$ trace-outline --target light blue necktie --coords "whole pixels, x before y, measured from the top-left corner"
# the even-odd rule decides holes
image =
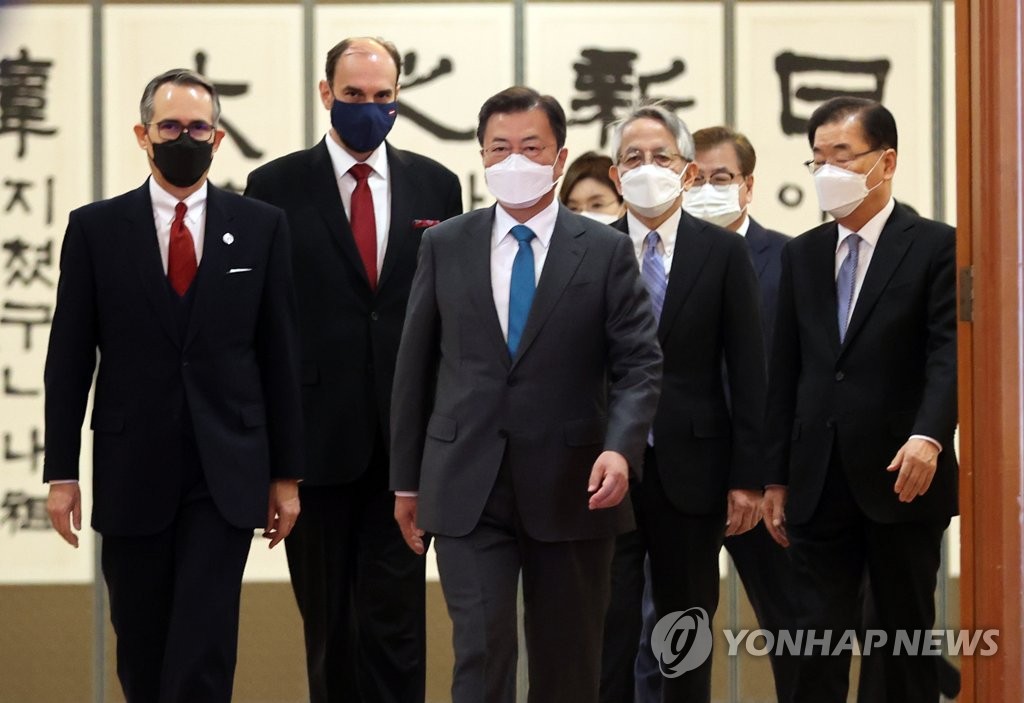
[[[656,324],[660,321],[667,288],[667,276],[662,256],[658,251],[658,244],[661,238],[657,231],[651,231],[645,239],[645,246],[641,269],[641,277],[648,292]],[[653,428],[648,432],[648,446],[654,446]]]
[[[657,231],[651,231],[645,239],[645,246],[641,270],[641,276],[649,295],[656,322],[660,321],[666,293],[667,283],[667,276],[662,256],[658,251],[658,244],[660,240],[660,236]]]
[[[848,253],[840,267],[837,279],[838,318],[840,338],[840,343],[844,341],[847,330],[853,304],[857,273],[860,238],[858,234],[852,234],[847,237]]]
[[[519,248],[513,262],[510,285],[507,341],[510,354],[515,357],[535,293],[536,284],[534,256],[530,242],[536,235],[532,230],[524,225],[516,225],[510,231],[518,242]]]

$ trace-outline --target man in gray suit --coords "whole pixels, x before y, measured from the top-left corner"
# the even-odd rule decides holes
[[[661,363],[654,322],[628,237],[558,205],[554,190],[567,158],[565,114],[555,100],[527,88],[514,86],[492,97],[481,107],[478,130],[487,184],[499,204],[446,221],[424,233],[398,358],[392,407],[391,488],[396,491],[395,516],[411,549],[423,553],[426,533],[434,535],[442,586],[454,628],[455,664],[452,692],[453,703],[510,703],[515,697],[517,581],[522,573],[531,701],[586,702],[597,700],[604,612],[609,594],[609,570],[616,536],[635,527],[627,494],[630,471],[639,476],[648,431],[657,403]]]

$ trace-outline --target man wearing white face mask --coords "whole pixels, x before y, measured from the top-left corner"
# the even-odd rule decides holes
[[[943,532],[957,509],[957,462],[951,447],[957,418],[955,266],[955,231],[949,226],[922,218],[892,199],[892,184],[897,162],[897,131],[893,115],[877,102],[840,97],[824,103],[810,117],[807,133],[814,157],[809,162],[821,208],[836,219],[795,238],[784,247],[771,369],[767,421],[769,486],[765,499],[765,524],[779,544],[789,545],[802,589],[800,626],[835,633],[860,626],[861,588],[865,573],[879,627],[884,629],[889,646],[876,647],[871,656],[882,656],[886,701],[933,703],[939,699],[935,656],[892,655],[896,630],[919,632],[934,627],[934,598]],[[836,703],[847,700],[850,655],[823,656],[817,651],[800,661],[795,699],[799,703]]]
[[[526,87],[512,87],[490,98],[480,110],[478,132],[487,184],[498,204],[445,221],[424,234],[399,351],[392,407],[391,487],[396,493],[395,516],[411,550],[423,553],[425,532],[434,536],[441,582],[454,629],[453,703],[514,702],[517,636],[516,595],[520,573],[523,584],[531,701],[591,703],[597,698],[603,618],[616,535],[634,528],[632,506],[626,498],[630,473],[639,474],[659,391],[661,361],[654,321],[629,240],[610,227],[569,211],[555,200],[555,186],[566,161],[566,115],[555,100]]]
[[[638,530],[619,537],[612,572],[612,596],[605,625],[601,701],[633,701],[633,669],[640,635],[644,556],[649,553],[654,604],[658,616],[699,607],[712,619],[719,597],[718,557],[724,537],[753,529],[760,517],[762,451],[760,440],[766,384],[764,350],[757,279],[743,237],[682,211],[682,193],[696,178],[693,141],[684,123],[673,113],[657,105],[637,108],[612,132],[611,154],[615,164],[609,173],[627,202],[627,216],[613,225],[626,234],[641,265],[641,276],[651,297],[664,363],[662,395],[646,449],[643,480],[631,492]],[[662,701],[710,701],[711,657],[698,668],[663,681]],[[723,380],[723,364],[730,382]]]

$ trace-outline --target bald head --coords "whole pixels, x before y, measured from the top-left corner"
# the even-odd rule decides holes
[[[381,74],[390,72],[393,86],[397,86],[401,71],[402,58],[394,44],[381,38],[365,37],[351,37],[343,40],[330,49],[327,55],[325,69],[325,77],[328,84],[334,86],[339,79],[338,72],[344,70],[345,66],[338,64],[375,65]]]

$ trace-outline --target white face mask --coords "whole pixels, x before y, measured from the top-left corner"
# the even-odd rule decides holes
[[[682,174],[654,164],[647,164],[620,174],[620,182],[624,199],[635,213],[650,218],[658,217],[670,208],[678,197],[682,189],[681,182]]]
[[[608,224],[609,225],[618,220],[620,216],[603,212],[589,211],[580,211],[578,214],[604,224]]]
[[[884,152],[866,173],[857,173],[826,163],[813,175],[820,209],[828,213],[835,219],[846,217],[859,207],[873,189],[881,185],[882,181],[870,189],[866,185],[867,177],[884,156]]]
[[[693,216],[723,227],[735,222],[740,216],[743,210],[739,202],[739,184],[731,184],[722,190],[710,183],[705,183],[701,188],[692,188],[684,193],[683,209]]]
[[[554,188],[554,164],[538,164],[520,154],[512,154],[500,162],[485,169],[485,180],[488,188],[497,201],[507,208],[518,209],[531,207]]]

